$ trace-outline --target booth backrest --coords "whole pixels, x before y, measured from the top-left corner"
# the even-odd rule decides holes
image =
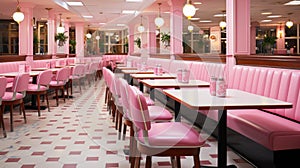
[[[194,79],[201,80],[209,82],[210,81],[210,77],[214,76],[215,77],[219,78],[220,77],[224,77],[224,72],[225,64],[214,63],[200,62],[193,62],[191,65],[190,72],[191,70],[191,79]]]
[[[17,62],[8,62],[0,63],[0,73],[16,72],[20,71],[19,70],[19,64],[24,64],[27,62],[23,61],[19,61]]]
[[[242,90],[253,93],[276,99],[293,103],[293,108],[289,109],[264,109],[275,114],[289,118],[296,121],[300,122],[300,76],[300,70],[283,69],[275,68],[256,67],[244,66],[236,65],[233,69],[232,80],[228,82],[228,87],[231,88]]]
[[[175,72],[179,69],[185,69],[190,70],[192,63],[191,61],[175,60],[174,60],[170,62],[169,72],[172,73],[177,73]]]

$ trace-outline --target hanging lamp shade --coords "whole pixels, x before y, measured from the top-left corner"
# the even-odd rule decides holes
[[[145,28],[142,23],[142,17],[144,16],[141,16],[141,22],[139,26],[138,27],[138,31],[141,33],[145,31]]]
[[[96,40],[100,40],[100,36],[98,35],[94,38],[96,38]]]
[[[90,39],[92,36],[92,35],[89,30],[89,24],[88,27],[88,31],[86,35],[86,38]]]
[[[191,33],[194,29],[195,28],[191,25],[190,26],[189,24],[188,29]]]
[[[290,28],[293,26],[293,22],[290,20],[289,19],[286,23],[286,25],[289,29]]]
[[[60,23],[58,27],[57,28],[57,33],[64,33],[65,32],[65,28],[62,26],[61,15],[63,14],[59,14],[60,16]]]
[[[222,28],[220,29],[224,29],[227,25],[227,24],[223,19],[219,24],[219,26]]]
[[[161,16],[161,12],[160,7],[161,3],[158,3],[159,7],[159,12],[158,17],[155,18],[155,25],[159,28],[163,26],[164,24],[164,20]]]
[[[15,12],[13,14],[13,18],[18,24],[24,20],[24,14],[25,13],[21,12],[19,4],[19,0],[17,0],[17,8]]]
[[[184,5],[183,10],[183,14],[189,19],[191,19],[196,13],[196,9],[194,5],[192,5],[190,0],[187,0],[187,3]]]

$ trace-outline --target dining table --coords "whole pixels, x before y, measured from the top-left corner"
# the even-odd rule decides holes
[[[166,73],[162,73],[164,74],[159,75],[152,73],[154,74],[138,74],[134,73],[136,74],[130,74],[130,76],[132,79],[131,81],[130,79],[130,84],[133,85],[133,80],[135,80],[139,81],[139,86],[141,91],[145,90],[144,89],[144,85],[140,80],[148,79],[152,80],[157,79],[176,79],[176,74]]]
[[[153,100],[155,100],[155,91],[153,91],[157,88],[164,89],[172,88],[176,89],[185,88],[204,87],[209,87],[209,82],[207,82],[199,80],[190,80],[187,82],[180,82],[176,79],[161,79],[151,80],[147,79],[145,80],[141,80],[140,83],[141,83],[145,86],[150,89],[150,98]]]
[[[174,100],[175,100],[175,105],[174,109],[175,115],[175,121],[180,122],[181,120],[181,113],[180,115],[181,104],[192,110],[212,110],[210,111],[218,113],[218,123],[217,127],[218,131],[218,162],[217,168],[233,167],[237,167],[234,165],[227,165],[227,110],[240,109],[265,109],[288,108],[292,108],[292,103],[286,102],[255,94],[239,90],[233,89],[227,89],[225,97],[211,96],[209,88],[195,88],[193,89],[164,90],[163,89],[164,94]]]

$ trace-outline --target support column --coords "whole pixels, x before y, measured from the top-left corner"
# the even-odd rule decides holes
[[[226,74],[227,80],[231,80],[232,79],[228,79],[233,75],[230,75],[233,67],[235,64],[235,60],[234,55],[250,55],[250,0],[226,0],[226,19],[227,25],[226,29],[227,33],[227,45],[226,70]]]
[[[56,47],[57,45],[55,39],[56,32],[56,28],[55,26],[56,24],[54,11],[52,9],[48,9],[48,54],[56,54]]]
[[[33,55],[33,27],[32,23],[33,19],[33,9],[34,5],[30,3],[21,3],[20,6],[21,6],[21,10],[24,14],[24,19],[19,25],[19,55]]]
[[[250,38],[250,54],[256,54],[256,29],[259,25],[259,23],[257,22],[253,22],[251,23]]]
[[[147,49],[150,54],[156,53],[156,26],[154,21],[156,17],[157,16],[150,15],[152,16],[148,16],[148,26],[149,24],[148,31],[148,49]]]
[[[284,24],[282,25],[278,25],[277,28],[277,42],[276,40],[277,49],[285,49],[285,28]]]
[[[75,31],[76,35],[75,33],[76,41],[76,56],[79,57],[84,57],[84,23],[76,23],[75,26]]]
[[[129,24],[128,31],[129,35],[128,40],[128,55],[132,55],[130,54],[134,53],[134,44],[135,46],[134,39],[134,31],[135,27],[132,23],[130,26]]]
[[[170,15],[170,34],[171,38],[170,43],[170,49],[171,54],[179,54],[183,53],[182,40],[182,27],[183,23],[182,21],[183,11],[183,7],[186,1],[187,0],[170,0],[169,3],[171,7],[170,10],[171,14]]]

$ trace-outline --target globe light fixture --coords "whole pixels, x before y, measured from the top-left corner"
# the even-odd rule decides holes
[[[14,11],[13,16],[14,22],[15,20],[18,24],[24,20],[24,14],[25,13],[21,12],[19,2],[19,0],[17,0],[17,8],[15,12]]]
[[[61,17],[62,14],[58,14],[60,15],[60,22],[58,27],[57,28],[57,33],[64,33],[65,32],[65,28],[62,26]]]
[[[196,8],[195,7],[191,2],[191,0],[187,0],[187,2],[184,6],[183,9],[183,13],[189,20],[194,16],[196,12]]]
[[[92,35],[89,31],[89,24],[88,27],[88,31],[86,35],[86,38],[90,39],[92,36]]]
[[[189,24],[188,29],[191,33],[194,29],[195,28],[191,25],[190,26]]]
[[[144,16],[141,16],[141,22],[139,26],[138,27],[138,31],[141,33],[145,31],[145,29],[142,23],[142,17]]]
[[[159,28],[163,26],[164,24],[164,20],[161,16],[161,8],[160,7],[161,3],[158,3],[159,7],[159,12],[158,17],[155,18],[155,25]]]
[[[290,20],[289,19],[286,23],[286,25],[289,29],[290,28],[293,26],[293,22]]]
[[[220,20],[219,26],[222,28],[220,29],[224,29],[227,25],[227,23],[223,20],[221,22]]]
[[[96,40],[100,40],[100,36],[98,35],[94,38],[96,38]]]

